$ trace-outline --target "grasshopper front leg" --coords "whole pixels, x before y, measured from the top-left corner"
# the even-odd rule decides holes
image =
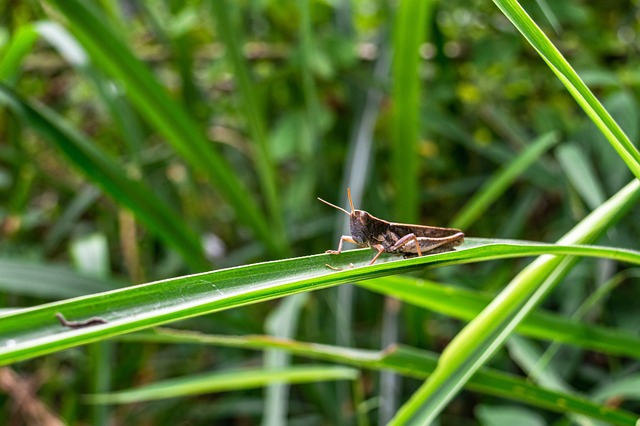
[[[380,244],[375,244],[370,247],[372,248],[378,251],[378,252],[370,262],[369,265],[373,265],[375,262],[380,256],[384,251],[384,246],[383,246]]]
[[[359,244],[355,242],[351,236],[349,236],[343,235],[340,239],[339,243],[338,248],[337,250],[327,250],[326,253],[333,254],[340,254],[342,251],[343,242],[346,241],[357,245]]]

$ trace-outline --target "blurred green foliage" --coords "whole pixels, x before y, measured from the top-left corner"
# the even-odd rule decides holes
[[[0,307],[15,308],[208,269],[321,252],[336,245],[345,218],[315,200],[318,196],[344,206],[347,185],[353,189],[357,207],[383,218],[446,226],[456,217],[464,217],[466,235],[553,242],[634,177],[628,167],[547,66],[494,4],[480,1],[415,2],[353,1],[147,1],[97,2],[29,0],[0,2],[0,276]],[[256,354],[238,349],[101,343],[86,350],[76,349],[15,366],[20,375],[43,382],[36,395],[69,424],[139,423],[143,418],[154,424],[234,422],[257,425],[266,409],[261,390],[245,390],[226,394],[102,410],[84,404],[78,396],[214,368],[249,366],[261,361]],[[637,147],[640,70],[639,8],[635,2],[523,1],[522,5],[558,48]],[[573,270],[544,306],[570,316],[599,286],[613,282],[614,293],[602,295],[585,319],[637,334],[638,273],[608,261],[583,261]],[[297,340],[334,344],[347,327],[354,346],[379,350],[386,309],[382,297],[359,289],[353,301],[353,317],[342,323],[336,291],[315,292],[298,316]],[[290,423],[351,424],[356,421],[352,396],[330,383],[296,385],[289,396]],[[589,393],[608,382],[638,371],[634,362],[564,346],[550,364],[578,391]],[[400,314],[399,341],[413,346],[440,351],[462,326],[455,320],[406,304]],[[494,398],[465,394],[444,413],[443,424],[499,424],[501,418],[558,420],[558,414],[510,408]],[[425,271],[430,278],[495,294],[523,266],[522,260]],[[243,335],[265,333],[265,318],[276,305],[261,304],[190,320],[184,327],[210,332]],[[636,206],[600,244],[637,249],[640,229]],[[528,164],[469,214],[472,196],[518,161]],[[361,380],[370,422],[378,422],[380,380],[372,373]],[[0,417],[20,419],[11,406],[12,394],[4,388]],[[503,371],[520,373],[505,351],[492,364]],[[397,397],[404,402],[419,384],[411,378],[398,386]],[[527,148],[541,139],[547,151],[522,160]],[[621,401],[626,409],[639,410],[637,401]]]

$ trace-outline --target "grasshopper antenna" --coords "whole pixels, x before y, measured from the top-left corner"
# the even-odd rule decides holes
[[[319,197],[317,197],[318,200],[328,205],[345,213],[350,216],[351,214],[346,210],[340,207],[328,202],[324,200]],[[350,202],[351,202],[350,193],[349,191],[349,198]],[[351,203],[351,205],[353,209],[353,204]]]
[[[350,188],[347,188],[348,194],[348,198],[351,209],[351,214],[355,213],[353,212],[355,211],[353,202],[351,196]]]

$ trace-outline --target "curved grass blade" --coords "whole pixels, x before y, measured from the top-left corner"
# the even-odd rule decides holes
[[[140,181],[129,179],[126,172],[118,163],[70,126],[64,119],[45,107],[26,100],[9,88],[0,83],[0,103],[5,103],[15,114],[19,116],[31,127],[60,150],[86,176],[121,204],[128,208],[147,226],[170,246],[177,250],[192,267],[200,270],[211,266],[204,256],[203,249],[198,237],[185,227],[179,217],[149,188]]]
[[[329,287],[344,283],[404,272],[427,266],[438,266],[479,261],[485,259],[507,258],[550,253],[606,257],[640,264],[640,253],[628,250],[609,249],[601,247],[563,246],[532,244],[494,244],[484,241],[485,245],[480,245],[461,250],[409,259],[395,260],[390,256],[379,259],[379,263],[368,265],[372,252],[367,249],[347,251],[338,256],[325,254],[248,265],[159,281],[60,302],[54,302],[7,315],[0,322],[0,365],[6,364],[142,329],[213,312],[265,301],[285,296]],[[107,322],[95,326],[72,329],[61,326],[55,317],[59,311],[70,321],[84,321],[94,316]],[[327,267],[327,262],[344,270],[335,271]]]

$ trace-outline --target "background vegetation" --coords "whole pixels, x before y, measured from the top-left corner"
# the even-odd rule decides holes
[[[383,424],[420,416],[447,424],[532,424],[585,422],[588,416],[613,424],[634,424],[638,412],[640,343],[637,307],[640,254],[637,249],[640,157],[637,150],[639,74],[638,6],[627,2],[522,2],[532,22],[510,1],[446,1],[261,2],[201,1],[92,2],[53,0],[2,3],[0,46],[0,236],[0,300],[7,313],[0,321],[0,365],[1,406],[0,416],[13,424],[59,419],[70,424],[213,424],[282,424]],[[470,241],[456,253],[393,262],[334,273],[323,265],[367,264],[371,251],[355,251],[339,259],[312,255],[335,247],[347,218],[315,200],[318,196],[346,207],[346,187],[351,188],[356,206],[391,220],[462,228]],[[105,314],[110,325],[69,331],[52,322],[57,310],[75,320]],[[614,250],[506,244],[502,239],[609,246]],[[294,259],[191,277],[186,274],[286,258]],[[600,257],[580,260],[575,257],[505,258],[552,253]],[[127,333],[179,320],[178,329]],[[163,283],[119,291],[126,286],[179,276]],[[354,280],[359,284],[311,291]],[[554,46],[579,74],[573,76]],[[47,303],[87,295],[97,295],[55,304]],[[154,384],[128,393],[107,393]],[[411,275],[375,278],[412,270]],[[402,347],[381,351],[397,341]],[[548,45],[534,23],[550,38]]]

